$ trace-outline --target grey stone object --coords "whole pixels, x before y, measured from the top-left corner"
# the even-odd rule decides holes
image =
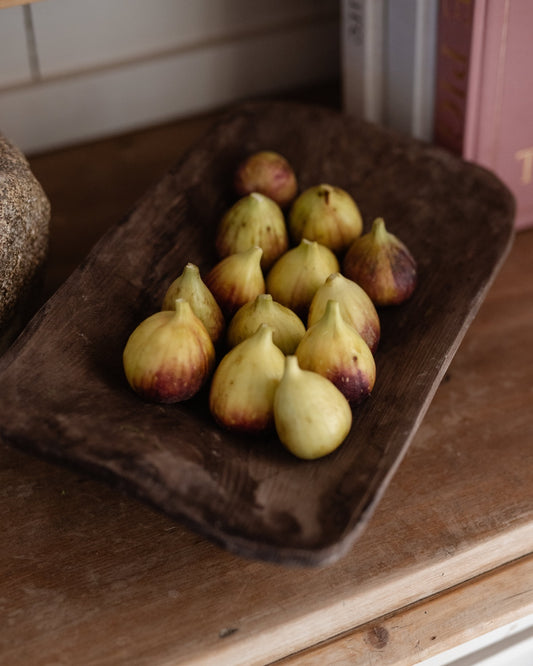
[[[24,154],[0,133],[0,354],[4,351],[18,334],[39,303],[40,285],[48,251],[50,212],[50,203],[42,187],[35,177]]]

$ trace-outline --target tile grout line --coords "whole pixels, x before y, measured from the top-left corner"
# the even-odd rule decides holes
[[[305,20],[293,20],[280,23],[275,23],[252,30],[231,32],[223,35],[205,37],[201,39],[156,51],[143,53],[123,59],[119,59],[94,65],[78,67],[72,71],[42,75],[38,52],[31,5],[24,5],[23,9],[31,82],[11,85],[0,89],[0,93],[17,89],[22,89],[37,83],[46,83],[59,81],[137,65],[149,62],[178,56],[215,48],[229,46],[263,37],[267,38],[277,34],[297,30],[302,27],[313,27],[335,22],[336,18],[335,14],[324,14],[320,16],[309,17]]]

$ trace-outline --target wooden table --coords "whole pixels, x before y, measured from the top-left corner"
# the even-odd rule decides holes
[[[407,454],[365,532],[349,554],[338,563],[323,569],[297,569],[241,559],[224,551],[144,505],[91,478],[0,445],[0,489],[3,535],[0,550],[0,662],[14,666],[32,664],[106,665],[129,664],[265,664],[277,660],[287,664],[413,664],[422,659],[533,612],[533,344],[533,230],[518,234],[512,251],[465,338]],[[46,290],[51,295],[108,226],[119,219],[146,189],[207,129],[213,118],[208,116],[30,159],[31,166],[52,200],[51,248]]]

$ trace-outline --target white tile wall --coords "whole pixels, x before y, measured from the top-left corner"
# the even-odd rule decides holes
[[[131,129],[189,114],[204,111],[251,96],[327,80],[339,75],[338,0],[156,0],[45,0],[31,6],[41,80],[13,86],[0,84],[0,130],[28,153],[35,152]],[[6,13],[12,10],[0,10],[0,26]],[[21,47],[16,39],[9,52]]]
[[[1,10],[0,15],[0,89],[5,86],[15,85],[30,82],[31,76],[24,25],[24,14],[21,5]]]
[[[53,75],[179,49],[198,48],[212,40],[231,40],[259,30],[264,31],[295,21],[316,20],[325,15],[331,16],[335,5],[332,1],[303,0],[193,0],[89,0],[49,0],[33,5],[34,24],[42,75]]]

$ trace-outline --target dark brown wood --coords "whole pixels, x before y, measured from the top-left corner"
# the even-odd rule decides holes
[[[0,436],[16,446],[86,470],[120,486],[237,554],[281,562],[315,565],[331,563],[347,552],[366,524],[402,458],[454,354],[511,245],[514,203],[510,194],[495,177],[446,153],[319,107],[279,103],[251,103],[232,110],[139,203],[133,213],[109,231],[61,289],[45,305],[0,363]],[[327,181],[349,190],[360,205],[367,228],[378,214],[408,246],[419,263],[419,286],[410,302],[382,312],[382,339],[376,356],[378,379],[371,400],[355,411],[352,432],[339,450],[323,460],[305,464],[285,453],[275,436],[258,437],[255,442],[220,431],[208,413],[205,393],[182,405],[162,406],[144,403],[126,386],[120,359],[127,336],[140,320],[157,309],[167,285],[190,260],[204,271],[215,261],[212,243],[215,224],[232,199],[230,184],[234,167],[246,153],[266,146],[281,152],[293,163],[302,187]]]

